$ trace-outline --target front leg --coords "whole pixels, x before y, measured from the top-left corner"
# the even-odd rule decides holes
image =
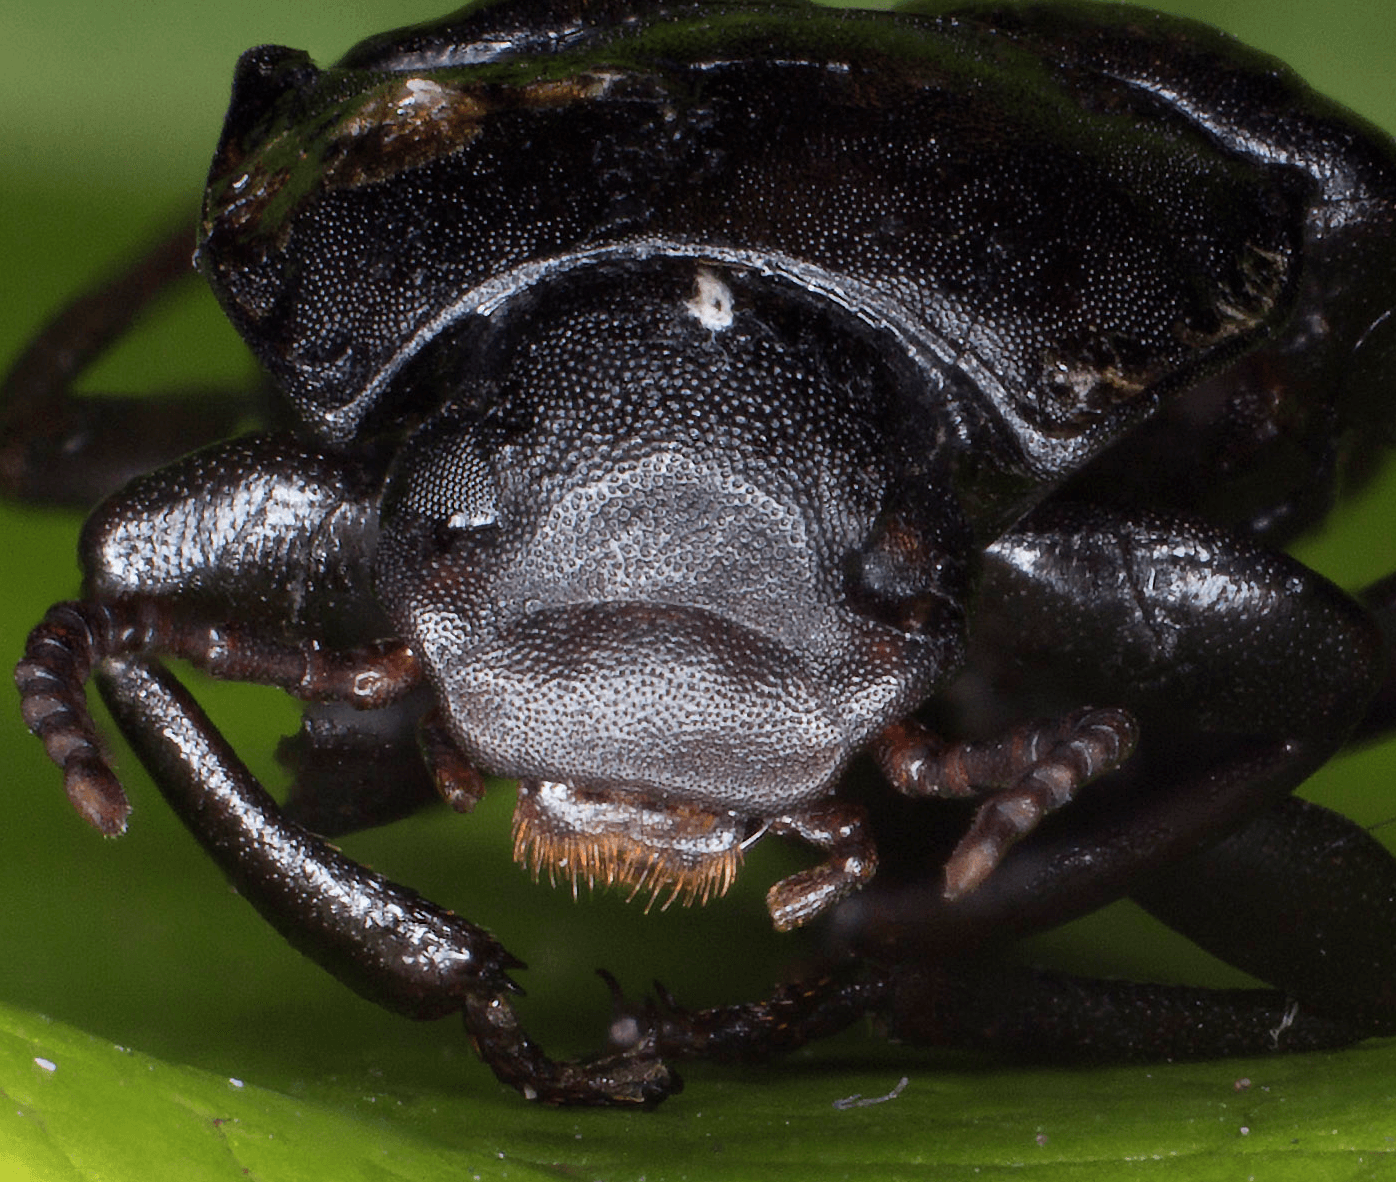
[[[231,441],[135,482],[93,514],[83,535],[89,599],[56,607],[34,632],[18,672],[26,717],[64,771],[69,794],[87,819],[109,834],[125,827],[126,797],[101,754],[83,695],[83,683],[93,671],[117,721],[175,810],[241,892],[288,941],[362,995],[412,1018],[435,1018],[462,1009],[470,1036],[497,1075],[535,1099],[571,1104],[632,1104],[656,1101],[679,1084],[646,1049],[585,1064],[554,1063],[526,1036],[513,1010],[508,970],[519,965],[488,933],[353,862],[286,816],[241,763],[183,688],[153,661],[162,652],[190,658],[216,675],[276,684],[307,699],[352,703],[373,712],[416,691],[421,674],[411,650],[400,643],[343,643],[375,632],[381,621],[366,585],[381,461],[316,454],[294,439],[272,436]]]
[[[892,853],[890,871],[841,904],[834,917],[834,936],[849,955],[837,973],[782,988],[764,1002],[689,1013],[671,1004],[645,1008],[626,1029],[654,1032],[665,1056],[749,1059],[786,1051],[871,1013],[899,1040],[924,1045],[994,1049],[1051,1060],[1155,1060],[1294,1052],[1342,1046],[1396,1029],[1396,857],[1352,821],[1286,795],[1357,730],[1359,737],[1389,731],[1396,694],[1380,634],[1396,617],[1390,578],[1366,593],[1371,616],[1336,588],[1291,561],[1209,528],[1148,518],[1129,523],[1094,509],[1042,512],[991,552],[983,630],[972,644],[971,671],[979,690],[964,709],[981,711],[997,734],[986,684],[994,683],[1013,708],[1035,713],[1059,708],[1061,698],[1123,701],[1140,715],[1141,745],[1131,761],[1015,847],[977,889],[947,900],[940,854],[917,866]],[[1069,918],[1127,890],[1159,917],[1220,957],[1281,988],[1224,990],[1080,978],[999,964],[985,946]],[[1050,753],[1061,734],[1046,726],[1023,729],[1017,741],[929,742],[929,729],[900,723],[884,741],[881,762],[907,789],[935,784],[944,796],[1009,782]],[[913,845],[926,842],[929,812],[901,811],[877,832],[885,856],[900,826]]]
[[[561,1104],[629,1105],[655,1103],[681,1086],[648,1046],[588,1062],[558,1062],[548,1059],[524,1031],[510,1001],[517,990],[506,974],[521,965],[489,933],[356,863],[287,818],[224,741],[190,696],[158,665],[135,659],[108,661],[98,678],[100,690],[120,728],[172,807],[237,889],[286,940],[365,998],[409,1017],[429,1020],[463,1010],[468,1035],[496,1076],[532,1099]]]
[[[988,740],[947,742],[928,726],[909,718],[884,729],[871,751],[884,774],[898,791],[910,797],[965,798],[985,796],[966,835],[961,838],[945,865],[945,898],[954,900],[981,885],[1013,845],[1038,826],[1047,815],[1071,803],[1079,789],[1122,764],[1133,752],[1138,739],[1136,720],[1125,710],[1086,708],[1064,717],[1022,724]]]
[[[915,944],[943,956],[1043,929],[1105,905],[1200,845],[1217,840],[1282,800],[1343,745],[1384,673],[1382,635],[1369,614],[1344,593],[1292,560],[1205,525],[1140,515],[1130,520],[1097,508],[1059,507],[1041,511],[989,550],[967,675],[951,698],[975,734],[994,734],[1019,717],[1064,712],[1086,700],[1127,708],[1139,723],[1139,746],[1129,761],[1012,849],[980,886],[952,901],[945,899],[938,865],[893,864],[894,832],[878,843],[892,872],[844,904],[841,927],[865,947]]]
[[[399,642],[373,644],[350,650],[326,650],[315,641],[283,642],[243,627],[198,624],[180,618],[166,601],[143,597],[112,602],[86,601],[57,604],[31,633],[15,675],[26,724],[42,740],[51,759],[63,770],[65,791],[74,807],[91,825],[110,837],[124,832],[130,809],[125,793],[104,759],[82,690],[91,673],[105,662],[154,651],[185,658],[214,676],[277,686],[311,702],[346,702],[367,711],[396,703],[421,683],[421,669],[413,653]]]
[[[17,673],[26,720],[64,772],[68,796],[86,819],[108,835],[122,832],[128,810],[124,795],[102,759],[81,689],[90,672],[108,658],[163,651],[192,659],[215,675],[279,685],[305,698],[349,701],[364,709],[398,698],[421,679],[416,660],[404,645],[366,646],[361,641],[389,632],[372,596],[368,575],[384,459],[371,455],[324,455],[287,436],[266,435],[230,440],[133,482],[93,512],[84,528],[81,548],[87,596],[81,603],[58,605],[34,631]]]

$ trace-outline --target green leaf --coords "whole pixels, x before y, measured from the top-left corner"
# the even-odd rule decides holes
[[[992,1071],[930,1062],[872,1064],[846,1054],[804,1056],[753,1074],[696,1072],[692,1093],[650,1113],[549,1110],[530,1105],[471,1071],[450,1083],[388,1081],[375,1071],[318,1074],[299,1087],[276,1088],[158,1059],[9,1007],[0,1007],[0,1166],[14,1163],[34,1179],[262,1178],[409,1179],[683,1179],[934,1178],[999,1177],[1024,1171],[1039,1180],[1146,1178],[1181,1165],[1189,1178],[1338,1179],[1396,1176],[1391,1115],[1396,1098],[1396,1054],[1391,1047],[1259,1061],[1163,1066],[1148,1069]],[[883,1096],[906,1080],[896,1097],[858,1108],[833,1104],[855,1094]]]
[[[1191,1178],[1336,1179],[1396,1176],[1396,1044],[1379,1041],[1336,1055],[1110,1070],[1027,1069],[885,1047],[864,1030],[759,1069],[686,1068],[687,1090],[654,1112],[571,1112],[532,1107],[498,1084],[474,1057],[457,1021],[413,1025],[362,1002],[291,952],[225,885],[119,746],[113,747],[136,806],[129,836],[109,843],[84,828],[64,803],[58,776],[0,693],[6,813],[0,848],[0,1176],[28,1179],[453,1179],[956,1178],[1124,1179],[1180,1170]],[[299,7],[278,3],[108,5],[92,0],[14,0],[0,15],[0,258],[0,356],[9,357],[64,295],[115,265],[179,210],[190,218],[238,50],[266,40],[306,47],[326,61],[363,33],[439,14],[437,4],[405,0]],[[492,928],[528,962],[526,1017],[552,1051],[575,1052],[598,1046],[608,1015],[607,993],[591,972],[605,965],[638,995],[656,975],[690,1005],[760,996],[807,947],[768,931],[759,893],[779,871],[775,849],[752,860],[740,892],[704,910],[647,915],[610,897],[578,900],[530,881],[508,859],[509,792],[498,787],[468,819],[434,813],[346,843],[349,851]],[[1396,29],[1381,9],[1359,0],[1317,5],[1214,0],[1186,7],[1297,63],[1318,84],[1388,127],[1396,127]],[[26,631],[52,602],[77,592],[74,514],[0,509],[0,665],[17,660]],[[126,388],[247,372],[241,349],[207,299],[189,299],[104,365],[101,383]],[[1172,977],[1221,972],[1124,906],[1038,944],[1041,954],[1106,971]],[[1389,476],[1302,553],[1345,585],[1358,586],[1396,566],[1396,479]],[[269,753],[295,714],[274,692],[200,684],[198,693],[260,775],[278,777]],[[1391,743],[1326,769],[1311,793],[1370,823],[1388,818],[1396,755]],[[883,1103],[836,1109],[839,1098],[887,1096],[904,1076],[906,1087]]]

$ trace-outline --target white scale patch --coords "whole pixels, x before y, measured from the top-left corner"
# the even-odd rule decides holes
[[[717,332],[729,328],[733,322],[733,298],[730,290],[714,271],[706,267],[698,267],[694,295],[685,303],[685,307],[708,331]]]

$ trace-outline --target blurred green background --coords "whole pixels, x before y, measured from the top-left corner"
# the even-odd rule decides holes
[[[1030,1164],[1047,1178],[1133,1176],[1125,1160],[1186,1156],[1193,1176],[1238,1177],[1230,1158],[1268,1154],[1265,1177],[1377,1177],[1396,1143],[1389,1047],[1266,1065],[1265,1117],[1235,1116],[1228,1064],[1145,1072],[995,1072],[882,1051],[861,1036],[772,1067],[737,1073],[691,1068],[689,1092],[651,1115],[557,1113],[530,1108],[494,1084],[453,1022],[416,1026],[380,1013],[302,962],[234,896],[166,812],[125,751],[115,751],[137,807],[128,837],[107,843],[83,827],[63,802],[59,778],[0,691],[5,813],[0,842],[0,1086],[0,1161],[27,1177],[337,1177],[406,1176],[737,1177],[908,1176],[958,1177]],[[441,5],[412,0],[326,4],[245,0],[235,4],[12,0],[0,14],[0,358],[8,360],[65,295],[109,270],[192,206],[219,127],[233,62],[242,48],[268,41],[306,48],[323,63],[369,32],[441,15]],[[499,789],[471,819],[435,814],[347,842],[349,851],[493,928],[529,964],[530,1018],[556,1049],[595,1046],[607,1015],[606,995],[591,970],[605,964],[635,993],[656,975],[693,1005],[759,994],[799,952],[799,940],[769,933],[760,892],[782,866],[780,850],[760,850],[743,889],[708,909],[647,916],[609,897],[573,903],[564,891],[532,886],[509,859],[505,836],[512,794]],[[1216,0],[1158,6],[1209,20],[1294,64],[1312,83],[1388,129],[1396,129],[1396,20],[1386,0]],[[75,515],[0,507],[0,668],[12,667],[27,631],[50,603],[76,592]],[[250,371],[239,346],[208,301],[193,293],[93,375],[107,388],[143,389],[193,374],[237,377]],[[1389,476],[1300,551],[1343,585],[1357,586],[1396,567],[1396,480]],[[1046,954],[1108,970],[1176,974],[1188,951],[1123,907],[1047,942]],[[211,685],[205,701],[256,770],[276,782],[272,736],[294,725],[295,709],[272,692]],[[1372,824],[1396,814],[1396,744],[1325,770],[1310,793]],[[842,1116],[828,1102],[849,1092],[884,1092],[904,1072],[914,1081],[897,1103]],[[1313,1172],[1312,1149],[1340,1172]]]

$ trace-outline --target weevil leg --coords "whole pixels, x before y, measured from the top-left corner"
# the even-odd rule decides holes
[[[616,1012],[611,1028],[616,1049],[649,1044],[668,1061],[762,1062],[838,1033],[862,1019],[873,1018],[892,1040],[914,1046],[1006,1053],[1016,1061],[1079,1062],[1158,1061],[1302,1052],[1348,1046],[1373,1033],[1351,1017],[1306,1007],[1281,990],[1221,989],[1086,978],[1005,963],[981,956],[932,962],[888,963],[844,961],[825,972],[781,985],[759,1001],[695,1010],[686,1009],[656,982],[656,998],[638,1006],[627,1003],[611,980]]]
[[[1396,731],[1396,572],[1364,589],[1360,597],[1380,626],[1386,639],[1387,666],[1383,682],[1371,701],[1364,717],[1352,733],[1351,741],[1355,744],[1378,740]]]
[[[1349,1017],[1307,1009],[1282,990],[1224,989],[1086,978],[972,958],[927,965],[903,965],[889,969],[880,1014],[891,1039],[918,1046],[983,1050],[1010,1054],[1015,1061],[1076,1062],[1160,1061],[1305,1052],[1348,1046],[1374,1033]]]
[[[85,701],[84,686],[90,674],[106,660],[156,652],[184,657],[216,676],[275,685],[310,701],[334,701],[375,710],[402,699],[421,683],[421,668],[410,650],[397,641],[340,651],[326,649],[313,642],[294,643],[272,639],[256,629],[196,624],[180,618],[164,600],[146,598],[111,602],[82,601],[56,604],[32,631],[15,674],[25,721],[63,772],[67,796],[81,815],[106,835],[124,832],[130,804],[105,760]]]
[[[510,1000],[517,991],[507,973],[522,966],[489,933],[362,866],[285,817],[180,684],[156,664],[137,659],[108,659],[98,675],[98,685],[119,727],[152,775],[167,801],[237,889],[288,942],[362,996],[409,1018],[428,1019],[463,1011],[468,1034],[496,1076],[532,1099],[558,1104],[631,1105],[655,1103],[678,1089],[679,1082],[648,1046],[587,1062],[558,1062],[547,1058],[521,1027]]]
[[[1060,718],[1019,725],[1006,734],[979,741],[946,742],[934,730],[911,718],[886,727],[870,751],[892,786],[907,796],[951,798],[987,797],[945,865],[945,896],[951,900],[980,886],[1014,844],[1033,829],[1050,813],[1070,803],[1079,789],[1123,763],[1133,751],[1138,737],[1136,720],[1125,710],[1086,708]]]
[[[306,704],[297,734],[282,740],[277,749],[277,760],[292,772],[293,779],[282,808],[286,816],[321,836],[333,837],[386,824],[412,814],[437,799],[438,789],[424,761],[418,740],[418,726],[434,699],[428,687],[422,686],[401,701],[369,712],[338,702]]]
[[[898,832],[877,827],[883,869],[877,881],[841,904],[836,925],[842,938],[871,955],[888,948],[941,959],[981,947],[987,939],[1009,941],[1099,908],[1207,841],[1230,832],[1283,799],[1342,747],[1382,678],[1386,659],[1379,627],[1359,603],[1293,560],[1217,528],[1140,513],[1126,517],[1091,507],[1055,506],[1032,516],[988,551],[968,669],[972,694],[960,709],[987,717],[980,734],[1003,729],[995,711],[1016,709],[1047,714],[1073,701],[1111,701],[1139,719],[1140,740],[1134,756],[1015,846],[978,889],[946,901],[936,867],[917,863],[915,853],[897,854]]]
[[[1173,866],[1163,868],[1130,892],[1147,910],[1209,951],[1263,980],[1278,984],[1309,1007],[1360,1025],[1365,1034],[1396,1034],[1396,858],[1382,843],[1351,820],[1304,800],[1287,798],[1216,843],[1205,845]],[[1355,744],[1379,739],[1396,728],[1396,578],[1393,574],[1365,589],[1360,597],[1386,638],[1384,676],[1348,742]]]
[[[866,824],[866,815],[860,807],[845,801],[829,800],[772,820],[769,829],[779,835],[797,837],[827,852],[829,856],[824,863],[789,876],[774,884],[767,893],[767,904],[776,930],[786,931],[805,924],[847,895],[872,879],[877,867],[877,850]]]
[[[62,307],[13,364],[0,386],[0,492],[26,502],[90,507],[132,477],[156,468],[263,415],[262,397],[253,390],[191,390],[150,397],[75,396],[70,388],[77,377],[110,347],[155,300],[186,278],[193,278],[194,231],[191,223],[173,230],[122,273]]]
[[[660,983],[655,983],[655,997],[639,1005],[628,1003],[610,974],[602,974],[613,995],[614,1016],[611,1026],[611,1044],[621,1051],[651,1043],[664,1059],[727,1062],[762,1062],[839,1032],[865,1016],[883,1012],[891,995],[889,976],[877,967],[849,962],[824,973],[778,986],[763,1000],[698,1010],[685,1009]]]
[[[389,631],[368,585],[382,457],[320,456],[286,435],[247,436],[203,450],[129,484],[95,511],[84,528],[82,548],[87,600],[55,606],[32,634],[17,672],[26,720],[64,771],[66,788],[80,812],[105,833],[121,832],[128,809],[123,794],[104,766],[81,688],[90,671],[106,658],[161,653],[185,657],[215,676],[277,685],[307,701],[330,701],[373,713],[418,691],[422,671],[412,651],[400,643],[372,641]],[[326,757],[348,754],[343,726],[338,736],[303,736],[298,749]],[[425,701],[400,724],[410,729],[426,705]]]
[[[437,794],[456,812],[464,813],[472,811],[484,794],[484,782],[480,773],[467,758],[450,731],[443,711],[438,707],[434,707],[421,718],[418,730],[418,742]]]
[[[1349,819],[1305,801],[1289,797],[1222,840],[1205,847],[1133,888],[1131,895],[1158,918],[1209,951],[1262,980],[1276,984],[1311,1009],[1338,1016],[1372,1034],[1396,1034],[1396,860],[1379,841]]]

